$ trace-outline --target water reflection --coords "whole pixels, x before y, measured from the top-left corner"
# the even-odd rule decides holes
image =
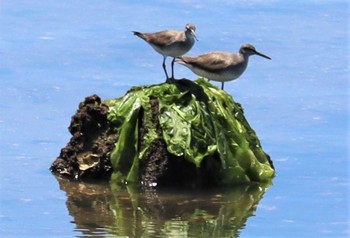
[[[256,184],[240,186],[234,188],[196,191],[195,190],[153,189],[147,190],[128,187],[124,188],[111,186],[107,183],[92,184],[73,181],[57,177],[61,189],[67,193],[67,206],[69,213],[73,218],[80,237],[112,235],[119,237],[238,237],[248,218],[254,214],[257,206],[268,186]]]

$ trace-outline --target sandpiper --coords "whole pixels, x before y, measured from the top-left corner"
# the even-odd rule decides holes
[[[209,80],[218,81],[222,82],[221,89],[224,89],[224,82],[234,80],[241,76],[245,70],[248,64],[249,56],[254,55],[258,55],[271,60],[271,58],[257,51],[253,45],[249,44],[243,44],[237,54],[218,51],[216,51],[194,57],[184,56],[180,57],[176,62],[185,66],[190,69],[193,73],[206,78]]]
[[[195,43],[195,38],[198,42],[195,33],[196,28],[194,24],[188,23],[185,27],[185,31],[171,30],[166,30],[154,33],[144,33],[133,31],[134,34],[144,40],[150,45],[160,54],[163,56],[163,64],[162,64],[167,80],[169,79],[165,64],[167,56],[174,57],[171,64],[172,70],[172,75],[170,79],[174,81],[174,64],[175,58],[183,55],[189,51]]]

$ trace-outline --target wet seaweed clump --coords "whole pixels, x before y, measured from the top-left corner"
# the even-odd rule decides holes
[[[207,82],[203,79],[199,79],[195,82],[183,79],[171,84],[166,84],[134,87],[122,97],[103,101],[96,95],[86,98],[80,105],[70,124],[69,129],[72,137],[67,146],[62,149],[60,154],[50,168],[53,173],[77,179],[105,179],[116,184],[141,184],[147,186],[177,186],[196,187],[220,185],[229,185],[256,182],[269,182],[273,177],[275,172],[271,159],[262,149],[259,139],[245,118],[241,105],[235,102],[230,95]]]

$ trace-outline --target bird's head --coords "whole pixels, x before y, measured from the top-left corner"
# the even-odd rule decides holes
[[[263,54],[257,51],[253,45],[249,44],[246,44],[242,45],[239,52],[244,55],[249,56],[254,55],[258,55],[267,59],[268,59],[272,60],[271,59],[270,57]]]
[[[198,41],[198,40],[195,33],[196,29],[196,26],[195,25],[191,23],[187,23],[185,27],[185,31],[188,32],[192,35],[193,35],[194,38]]]

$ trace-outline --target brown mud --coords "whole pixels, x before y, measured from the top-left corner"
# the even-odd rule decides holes
[[[80,104],[76,114],[72,117],[70,125],[68,129],[72,136],[66,147],[62,148],[59,156],[53,163],[50,168],[53,173],[76,179],[108,179],[113,171],[109,156],[114,147],[114,144],[118,137],[115,128],[107,121],[108,106],[102,103],[100,98],[96,94],[88,97]]]

